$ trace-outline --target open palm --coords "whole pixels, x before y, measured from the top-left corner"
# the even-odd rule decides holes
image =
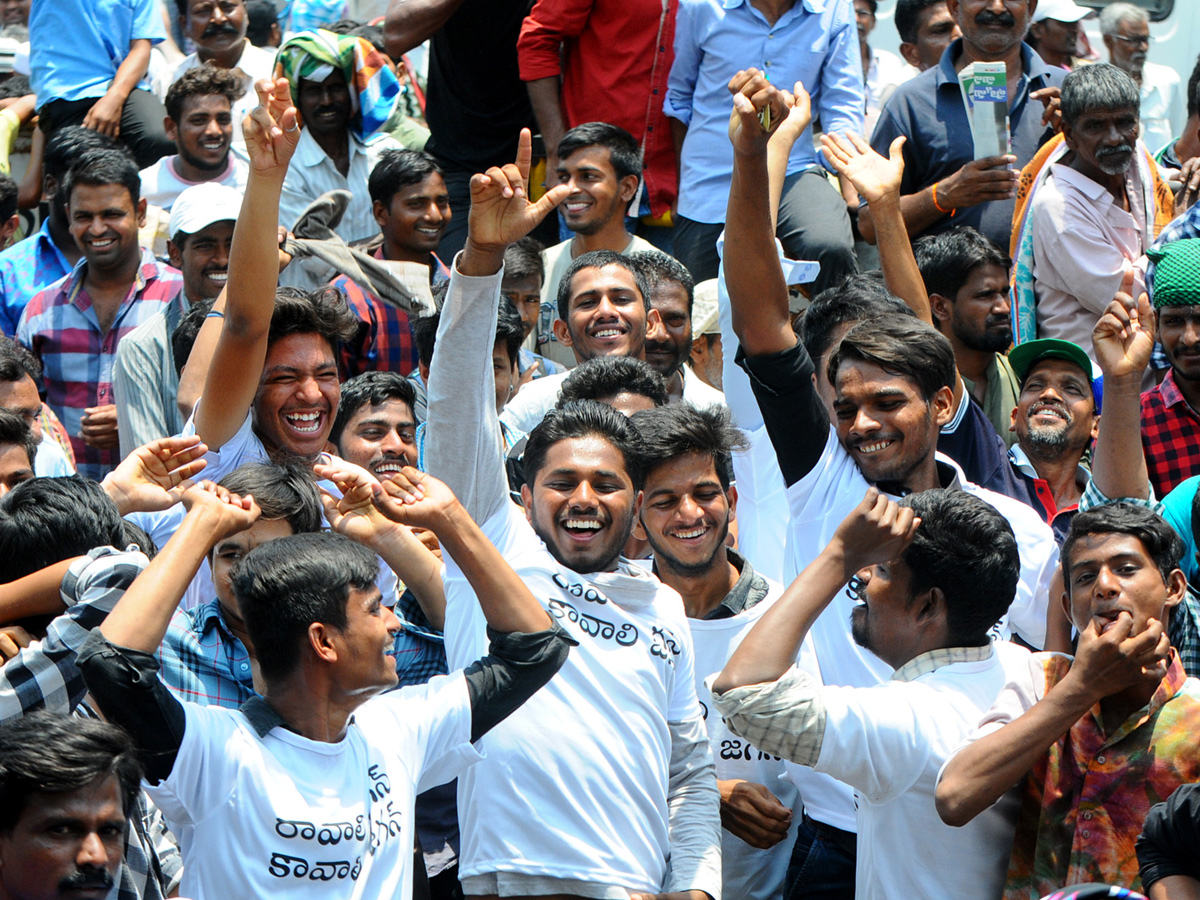
[[[903,136],[896,138],[891,144],[887,158],[880,155],[859,135],[848,133],[845,137],[827,134],[821,134],[822,150],[836,172],[851,182],[858,193],[869,203],[878,203],[890,196],[899,199],[904,167],[902,148],[905,140]]]

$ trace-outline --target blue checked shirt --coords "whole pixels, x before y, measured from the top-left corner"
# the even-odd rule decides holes
[[[15,337],[20,318],[27,304],[41,290],[66,276],[73,268],[51,237],[49,230],[49,218],[45,218],[39,231],[0,253],[0,330],[9,337]]]

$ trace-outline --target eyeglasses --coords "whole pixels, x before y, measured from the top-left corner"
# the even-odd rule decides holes
[[[1150,35],[1134,36],[1112,35],[1113,38],[1126,44],[1133,46],[1141,46],[1148,47],[1152,44],[1152,39]]]

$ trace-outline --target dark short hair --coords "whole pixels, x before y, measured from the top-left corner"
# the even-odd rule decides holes
[[[63,191],[63,180],[75,161],[92,151],[107,150],[119,152],[128,155],[129,151],[113,138],[96,131],[78,126],[67,126],[54,131],[46,140],[43,157],[43,173],[54,178],[58,183],[58,196],[65,201],[66,195]]]
[[[391,61],[391,57],[387,52],[383,26],[371,24],[356,23],[353,28],[344,33],[349,35],[362,38],[372,45],[375,50],[386,57]]]
[[[32,471],[39,443],[35,437],[27,421],[20,415],[0,407],[0,445],[15,445],[23,448],[27,456]]]
[[[1110,63],[1099,62],[1090,65],[1078,66],[1066,75],[1061,88],[1061,114],[1064,123],[1073,125],[1085,114],[1099,110],[1107,111],[1131,108],[1137,113],[1140,107],[1140,92],[1136,83],[1126,71]]]
[[[942,233],[923,236],[912,245],[915,258],[928,293],[941,295],[952,301],[975,269],[983,265],[998,266],[1007,273],[1011,265],[1009,257],[989,239],[970,226],[962,226]]]
[[[190,301],[188,310],[181,317],[170,338],[173,361],[177,376],[181,374],[205,320],[215,302],[215,298]]]
[[[419,361],[427,367],[431,364],[433,353],[436,343],[436,336],[440,320],[440,313],[435,312],[427,316],[410,320],[414,342],[417,352]]]
[[[902,41],[909,43],[914,43],[918,40],[920,23],[920,16],[922,12],[938,3],[944,3],[946,0],[897,0],[895,11],[895,25]]]
[[[263,675],[269,681],[276,681],[289,675],[300,662],[310,625],[318,621],[342,632],[347,626],[347,605],[351,589],[368,590],[375,584],[379,570],[379,558],[368,549],[343,536],[328,531],[290,536],[260,544],[238,563],[232,572],[232,584]]]
[[[32,353],[13,339],[5,335],[0,334],[0,383],[15,383],[28,376],[37,384],[41,378],[42,371],[41,364]]]
[[[10,720],[0,727],[0,833],[11,834],[35,796],[41,794],[59,795],[72,793],[109,777],[116,777],[120,790],[125,818],[134,814],[141,787],[142,770],[133,741],[124,730],[113,724],[90,718],[71,716],[40,710]]]
[[[630,273],[643,300],[644,308],[648,312],[651,307],[649,299],[650,287],[641,266],[625,255],[611,250],[597,250],[582,254],[571,263],[559,281],[556,299],[559,317],[565,321],[569,316],[573,280],[576,274],[583,269],[615,266]]]
[[[121,517],[116,506],[98,483],[77,475],[56,478],[35,478],[18,485],[0,499],[0,583],[7,583],[69,558],[85,555],[94,548],[105,546],[122,546],[124,534]]]
[[[642,266],[649,288],[650,295],[654,293],[660,283],[669,282],[677,284],[684,289],[687,297],[687,307],[689,319],[693,311],[695,282],[688,270],[674,257],[655,251],[640,251],[629,254],[629,257]]]
[[[641,177],[643,164],[641,150],[635,138],[623,128],[604,122],[588,122],[576,126],[565,133],[557,145],[558,160],[564,160],[579,150],[591,146],[600,146],[609,150],[611,163],[618,181],[630,175]]]
[[[1184,551],[1183,541],[1173,528],[1159,515],[1146,507],[1128,502],[1116,502],[1078,512],[1072,520],[1070,529],[1062,546],[1060,557],[1062,562],[1066,591],[1070,594],[1070,572],[1072,561],[1072,553],[1077,542],[1084,537],[1099,534],[1124,534],[1137,538],[1155,564],[1165,584],[1171,573],[1178,568]]]
[[[734,452],[748,448],[746,436],[732,424],[729,410],[722,406],[697,408],[685,402],[636,413],[632,419],[643,437],[646,479],[656,467],[691,453],[700,453],[711,458],[722,487],[727,490],[733,481],[732,458]]]
[[[186,101],[193,96],[224,96],[228,101],[232,110],[235,104],[245,93],[245,87],[241,78],[232,70],[216,66],[210,63],[204,63],[188,70],[169,86],[164,103],[169,118],[178,124],[182,122]]]
[[[1003,617],[1015,597],[1020,575],[1020,556],[1013,529],[1005,517],[984,500],[960,490],[935,489],[908,495],[899,504],[911,508],[921,520],[912,543],[901,556],[910,573],[910,589],[913,596],[938,587],[945,598],[948,629],[953,646],[975,646],[987,643],[989,629]]]
[[[18,184],[8,175],[0,174],[0,223],[6,222],[18,212]]]
[[[1186,99],[1187,109],[1187,115],[1189,118],[1200,113],[1200,57],[1198,57],[1187,84],[1187,95]]]
[[[562,382],[556,406],[583,400],[605,401],[624,393],[647,397],[656,407],[667,405],[669,398],[666,383],[662,376],[644,361],[629,357],[613,357],[609,356],[586,360],[573,369]]]
[[[497,327],[495,337],[495,343],[504,345],[510,364],[517,364],[525,335],[523,322],[515,307],[508,298],[502,296],[497,311]]]
[[[640,434],[628,418],[607,405],[594,401],[587,400],[568,403],[550,410],[543,419],[528,435],[524,456],[524,471],[527,483],[532,486],[545,463],[550,448],[559,441],[596,436],[604,438],[618,450],[624,459],[626,470],[636,490],[640,490],[643,484],[643,446]]]
[[[443,171],[431,155],[422,151],[406,149],[384,150],[369,176],[368,191],[372,201],[390,205],[394,195],[402,189],[411,185],[419,184],[433,174],[443,175]]]
[[[132,205],[136,210],[140,197],[140,175],[136,164],[126,153],[114,150],[92,150],[78,157],[67,171],[60,196],[64,202],[69,203],[74,189],[81,185],[92,187],[119,185],[127,188]]]
[[[315,333],[324,338],[335,350],[340,342],[348,341],[357,333],[359,322],[340,290],[329,287],[306,291],[297,288],[283,287],[277,289],[274,309],[269,330],[268,346],[289,335]]]
[[[320,494],[316,486],[311,467],[295,459],[290,458],[272,462],[259,462],[243,464],[218,482],[223,488],[242,496],[251,494],[261,510],[261,520],[286,520],[296,534],[321,531],[325,525]]]
[[[278,24],[278,12],[273,0],[246,0],[247,37],[254,46],[263,47],[268,45],[272,26]]]
[[[545,275],[545,269],[541,254],[543,247],[535,238],[527,236],[507,246],[504,255],[504,277],[509,278],[537,277],[540,281],[544,281]]]
[[[330,442],[338,445],[343,432],[350,420],[362,407],[372,408],[391,400],[399,400],[409,407],[410,412],[414,410],[416,402],[415,388],[410,380],[396,372],[386,371],[369,371],[343,382],[338,410],[330,434]]]
[[[913,315],[910,309],[885,287],[881,278],[872,277],[870,273],[846,276],[839,284],[821,291],[811,302],[802,319],[800,337],[810,357],[815,363],[828,353],[834,341],[834,333],[844,325],[887,314]]]
[[[875,365],[893,375],[907,378],[916,384],[924,400],[928,403],[940,389],[954,385],[957,373],[953,350],[947,338],[931,326],[913,317],[888,315],[861,322],[850,329],[830,357],[827,372],[830,383],[836,383],[837,371],[843,363],[855,361]]]
[[[870,8],[870,11],[874,16],[877,12],[877,0],[864,0]]]

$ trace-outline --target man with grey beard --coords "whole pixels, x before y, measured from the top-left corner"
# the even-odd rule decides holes
[[[1030,232],[1032,243],[1032,285],[1036,300],[1036,322],[1038,337],[1064,339],[1082,347],[1091,347],[1091,331],[1118,289],[1124,276],[1152,242],[1155,211],[1153,162],[1138,138],[1140,98],[1137,85],[1124,70],[1109,64],[1098,64],[1074,69],[1063,82],[1061,100],[1063,145],[1055,150],[1037,177],[1016,255],[1020,261]]]

